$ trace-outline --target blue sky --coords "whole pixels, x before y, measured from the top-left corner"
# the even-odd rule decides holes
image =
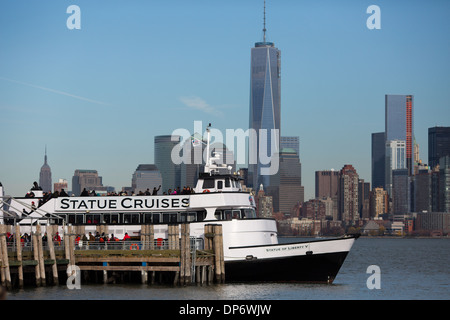
[[[0,0],[0,135],[3,139],[0,156],[0,179],[9,195],[23,195],[38,177],[46,145],[54,182],[60,178],[71,179],[75,169],[97,169],[105,184],[119,188],[131,185],[131,176],[139,163],[153,163],[153,137],[170,133],[177,128],[193,129],[193,121],[200,120],[224,131],[228,128],[248,129],[250,64],[250,50],[254,43],[262,40],[262,0],[118,1],[61,0],[49,1]],[[341,167],[345,164],[353,164],[363,180],[370,181],[371,133],[384,131],[384,94],[414,94],[414,128],[422,159],[427,162],[427,129],[436,125],[450,126],[450,36],[450,1],[383,1],[267,0],[267,36],[281,51],[282,135],[299,136],[303,183],[307,199],[314,196],[314,171]],[[366,27],[367,7],[374,4],[381,8],[381,30],[370,30]],[[74,4],[81,8],[81,30],[68,30],[66,8]]]

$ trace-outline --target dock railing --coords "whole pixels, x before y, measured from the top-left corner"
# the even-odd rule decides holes
[[[23,287],[25,274],[35,273],[35,282],[37,286],[44,285],[48,283],[58,284],[59,272],[71,266],[78,266],[82,272],[103,271],[106,280],[109,271],[131,272],[139,270],[142,274],[142,283],[146,282],[148,278],[147,274],[151,273],[152,284],[156,273],[175,272],[174,284],[203,283],[207,280],[208,284],[212,283],[214,276],[217,283],[224,283],[223,244],[221,225],[205,225],[204,238],[190,237],[190,224],[175,225],[171,226],[168,239],[154,238],[153,225],[143,226],[140,239],[134,239],[115,241],[84,241],[79,239],[70,225],[60,241],[47,241],[52,238],[52,228],[47,228],[48,239],[46,238],[40,225],[36,225],[36,232],[32,232],[31,236],[25,239],[21,236],[20,227],[18,223],[14,228],[7,229],[6,225],[0,225],[0,274],[1,284],[8,288],[12,287],[11,268],[13,268],[13,282]]]

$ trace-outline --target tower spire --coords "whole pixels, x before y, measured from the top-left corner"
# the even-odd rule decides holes
[[[264,11],[263,28],[263,42],[266,42],[266,1],[264,0]]]
[[[45,145],[45,151],[44,164],[47,164],[47,145]]]

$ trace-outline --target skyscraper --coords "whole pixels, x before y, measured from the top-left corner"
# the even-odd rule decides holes
[[[389,141],[386,141],[385,162],[385,189],[392,198],[392,171],[398,169],[403,169],[407,168],[406,157],[406,145],[405,141],[401,140],[393,140]]]
[[[75,196],[79,196],[84,188],[88,191],[92,191],[98,189],[99,187],[103,187],[102,182],[102,177],[98,175],[97,170],[83,170],[77,169],[74,173],[72,180],[72,192]]]
[[[439,200],[440,202],[439,211],[446,212],[450,212],[450,156],[445,156],[440,158],[439,165],[440,166],[439,173]]]
[[[372,151],[371,149],[372,171],[371,177],[372,183],[372,188],[385,187],[385,132],[381,132],[377,133],[372,133]]]
[[[151,193],[154,187],[159,188],[159,186],[162,186],[162,177],[157,167],[153,164],[140,164],[137,168],[132,177],[132,189],[137,195],[140,191],[145,192],[148,188]],[[163,193],[160,189],[159,194]]]
[[[413,125],[413,95],[385,95],[385,125],[386,141],[399,140],[405,141],[406,145],[406,166],[408,170],[408,174],[412,176],[414,168],[413,157],[413,140],[414,136]]]
[[[431,180],[432,174],[428,166],[420,166],[417,173],[414,177],[414,206],[413,211],[418,212],[426,211],[431,212],[432,204],[431,197],[432,193],[431,186]]]
[[[273,184],[267,188],[268,193],[273,196],[273,204],[275,212],[281,212],[289,215],[294,206],[299,203],[302,203],[304,199],[304,188],[301,184],[301,164],[298,156],[295,150],[291,148],[286,148],[281,150],[280,157],[280,163],[279,174],[275,175],[272,180]]]
[[[45,147],[45,152],[44,163],[40,170],[39,184],[43,191],[46,192],[52,192],[52,180],[51,171],[50,167],[47,162],[47,151]]]
[[[173,148],[180,143],[181,137],[176,135],[164,135],[160,136],[154,136],[154,162],[160,173],[162,177],[162,186],[160,192],[166,191],[169,189],[173,189],[180,186],[180,166],[173,163],[171,156]]]
[[[393,205],[393,214],[406,214],[410,212],[410,206],[411,202],[410,197],[411,194],[410,189],[410,180],[408,174],[408,169],[396,169],[392,171],[392,196],[391,194]]]
[[[368,182],[364,182],[364,179],[359,179],[358,188],[358,201],[360,217],[364,219],[366,219],[370,218],[370,183]]]
[[[54,191],[62,192],[63,188],[66,193],[68,190],[68,181],[65,179],[59,179],[58,182],[54,183]]]
[[[260,157],[260,147],[262,147],[261,155],[262,154],[270,158],[272,154],[279,152],[280,136],[280,123],[281,111],[280,106],[281,102],[280,95],[281,84],[280,79],[280,60],[281,52],[275,47],[273,42],[266,42],[265,13],[265,3],[264,6],[264,15],[263,42],[255,42],[255,47],[251,49],[251,67],[249,128],[255,130],[255,136],[250,135],[249,140],[249,179],[250,177],[249,185],[256,189],[261,183],[265,187],[271,185],[271,176],[267,172],[263,173],[260,169],[267,170],[271,163],[267,164]]]
[[[280,139],[280,150],[286,148],[291,148],[295,150],[299,157],[300,157],[299,148],[299,137],[297,136],[282,136]]]
[[[358,202],[358,189],[359,177],[356,171],[353,166],[347,164],[341,169],[339,173],[338,196],[338,202],[339,216],[342,221],[348,225],[353,224],[359,219]]]
[[[379,218],[379,216],[383,214],[388,213],[388,207],[389,205],[387,192],[382,188],[375,187],[370,193],[370,217],[373,218]]]
[[[315,195],[316,199],[320,199],[326,197],[332,198],[336,197],[338,190],[339,171],[331,170],[327,170],[323,171],[315,171]]]
[[[438,164],[441,157],[450,155],[450,127],[433,127],[428,129],[428,164],[432,169]]]

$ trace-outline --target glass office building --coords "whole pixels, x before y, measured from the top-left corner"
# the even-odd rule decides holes
[[[428,164],[432,169],[438,164],[441,157],[448,156],[450,155],[450,127],[436,127],[428,128]]]
[[[269,187],[271,175],[261,175],[261,168],[270,167],[270,164],[262,164],[259,154],[261,145],[260,140],[267,143],[263,145],[262,152],[269,157],[279,151],[280,139],[280,56],[281,52],[274,46],[273,42],[255,42],[255,47],[251,49],[251,68],[250,91],[250,105],[249,128],[255,130],[256,136],[249,136],[249,178],[254,188],[262,184]],[[273,129],[278,129],[278,135],[272,136]],[[265,129],[266,131],[260,132],[261,129]],[[260,134],[265,133],[265,138]],[[252,154],[257,157],[251,157]]]
[[[385,125],[386,141],[399,140],[404,140],[406,143],[406,166],[407,166],[409,175],[413,174],[414,167],[413,158],[413,139],[414,135],[413,126],[413,95],[385,95]]]
[[[393,170],[400,169],[406,169],[406,142],[402,140],[395,140],[386,142],[385,161],[385,189],[392,198],[392,187],[393,181],[392,183]]]
[[[410,202],[411,204],[410,195],[410,181],[408,171],[408,169],[397,169],[392,171],[392,194],[393,210],[393,214],[406,214],[410,212]]]
[[[160,136],[154,136],[154,163],[158,169],[162,177],[162,186],[159,194],[169,189],[173,189],[180,186],[180,166],[173,163],[171,156],[172,150],[175,146],[179,144],[181,137],[174,135],[172,140],[172,135],[164,135]]]
[[[380,132],[378,133],[372,133],[372,147],[371,151],[372,171],[372,187],[375,188],[379,187],[384,188],[385,186],[385,132]]]

